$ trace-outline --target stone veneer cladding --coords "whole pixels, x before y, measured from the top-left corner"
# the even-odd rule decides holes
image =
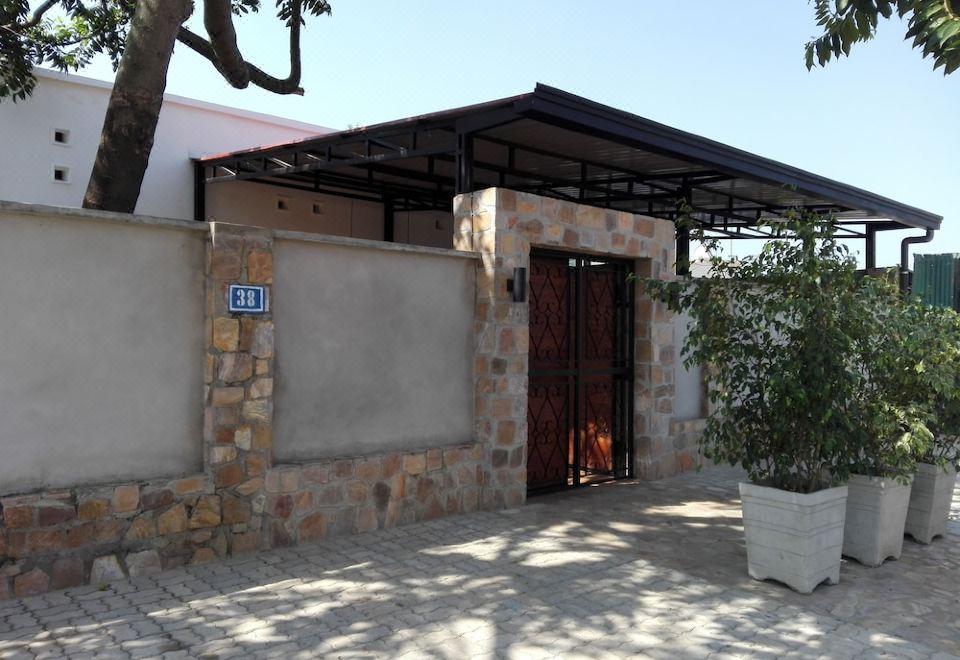
[[[413,451],[345,457],[299,465],[273,465],[274,326],[271,313],[255,316],[228,313],[227,292],[230,283],[264,284],[273,305],[273,231],[213,222],[209,227],[205,273],[206,304],[204,378],[203,473],[178,479],[141,481],[90,487],[82,486],[0,498],[0,600],[91,583],[99,584],[173,567],[325,538],[329,535],[356,533],[479,509],[482,449],[475,442]]]
[[[273,238],[278,232],[218,223],[210,224],[205,280],[207,298],[204,373],[204,473],[173,480],[155,480],[55,490],[0,498],[0,599],[135,576],[167,568],[342,534],[363,532],[461,512],[519,506],[526,500],[526,403],[529,336],[527,304],[513,303],[505,287],[516,266],[528,266],[531,246],[632,259],[639,275],[670,278],[674,259],[674,232],[670,222],[499,189],[490,189],[455,199],[455,248],[479,254],[475,314],[475,432],[473,443],[421,450],[339,458],[299,465],[273,465],[274,326],[271,314],[257,317],[227,313],[226,289],[233,282],[265,285],[273,305]],[[673,422],[673,328],[667,308],[638,292],[636,302],[635,465],[638,478],[657,478],[693,468],[699,424]]]
[[[529,267],[530,250],[537,247],[631,259],[637,276],[672,278],[675,259],[675,234],[672,222],[498,188],[458,196],[454,201],[455,229],[454,247],[481,253],[482,270],[477,279],[476,350],[477,395],[475,405],[476,433],[486,453],[482,463],[488,470],[484,477],[483,506],[519,506],[526,497],[526,463],[529,321],[527,304],[513,303],[506,286],[516,267]],[[653,301],[638,288],[636,302],[634,445],[636,477],[654,479],[694,468],[697,450],[685,441],[678,448],[671,437],[674,391],[674,346],[672,316],[664,304]]]

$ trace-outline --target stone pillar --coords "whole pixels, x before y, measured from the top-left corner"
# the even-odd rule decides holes
[[[207,513],[211,518],[219,517],[227,536],[225,551],[234,554],[251,551],[267,545],[260,523],[264,505],[264,476],[271,465],[273,396],[274,329],[271,313],[255,316],[228,312],[228,290],[231,283],[266,285],[268,308],[272,305],[271,291],[273,259],[271,234],[267,231],[258,231],[215,222],[211,228],[207,266],[207,338],[204,443],[205,470],[213,479],[216,494],[210,497]]]
[[[476,387],[475,410],[476,437],[483,450],[481,506],[487,509],[520,506],[526,500],[526,466],[528,355],[528,306],[524,303],[514,303],[507,289],[507,280],[512,277],[514,267],[529,267],[529,243],[508,230],[505,216],[498,212],[498,194],[516,197],[512,191],[489,189],[481,192],[457,197],[455,201],[455,247],[460,250],[480,252],[482,262],[477,277],[477,292],[475,316],[475,367]]]
[[[674,362],[676,358],[673,333],[673,315],[665,303],[654,301],[638,287],[635,302],[636,327],[635,348],[635,402],[634,425],[635,450],[634,459],[636,476],[642,479],[657,479],[694,468],[692,459],[684,453],[682,460],[676,450],[671,432],[675,391],[674,376]],[[638,277],[667,278],[673,276],[664,266],[672,261],[672,252],[663,259],[641,259],[637,261],[637,273]]]

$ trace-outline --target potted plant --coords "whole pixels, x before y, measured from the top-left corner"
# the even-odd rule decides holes
[[[912,312],[916,319],[918,338],[917,344],[924,347],[924,356],[913,369],[917,372],[923,374],[931,412],[929,425],[934,438],[927,451],[921,456],[914,479],[904,531],[919,543],[928,544],[936,537],[945,534],[956,480],[957,468],[960,463],[960,314],[948,308],[927,307],[915,302]]]
[[[857,334],[866,327],[857,305],[860,299],[855,261],[836,240],[831,219],[791,212],[785,220],[769,225],[781,238],[767,242],[759,255],[736,260],[712,259],[710,277],[666,282],[644,280],[645,290],[675,311],[688,310],[693,319],[683,353],[686,362],[704,365],[712,407],[701,442],[701,451],[709,460],[743,466],[751,481],[740,485],[749,574],[756,579],[775,579],[804,594],[825,581],[835,585],[839,580],[847,491],[844,483],[863,443],[861,388],[865,377],[856,357]],[[716,255],[716,244],[705,240]]]
[[[866,280],[861,290],[863,301],[856,307],[864,313],[864,329],[857,333],[858,353],[866,377],[861,392],[865,442],[851,465],[843,548],[843,554],[869,566],[879,566],[889,557],[897,558],[901,555],[905,525],[911,494],[911,482],[918,459],[931,449],[933,436],[929,427],[935,395],[931,378],[939,373],[924,366],[932,354],[933,328],[926,322],[924,310],[918,305],[905,300],[892,282],[879,278]]]

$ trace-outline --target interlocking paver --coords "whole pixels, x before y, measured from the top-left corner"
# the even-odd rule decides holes
[[[619,483],[537,500],[520,510],[497,513],[483,512],[158,574],[99,589],[88,587],[0,604],[0,658],[110,657],[217,658],[239,657],[438,658],[875,658],[960,658],[960,498],[956,503],[948,537],[925,547],[906,540],[903,557],[874,570],[846,561],[839,585],[821,588],[804,597],[774,583],[759,583],[748,578],[736,490],[737,470],[715,469],[653,483]]]

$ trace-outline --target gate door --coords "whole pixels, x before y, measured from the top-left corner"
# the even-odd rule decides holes
[[[527,461],[528,490],[532,492],[569,487],[632,475],[633,329],[633,285],[628,280],[629,264],[597,257],[533,252],[529,272],[529,326],[530,332]]]

